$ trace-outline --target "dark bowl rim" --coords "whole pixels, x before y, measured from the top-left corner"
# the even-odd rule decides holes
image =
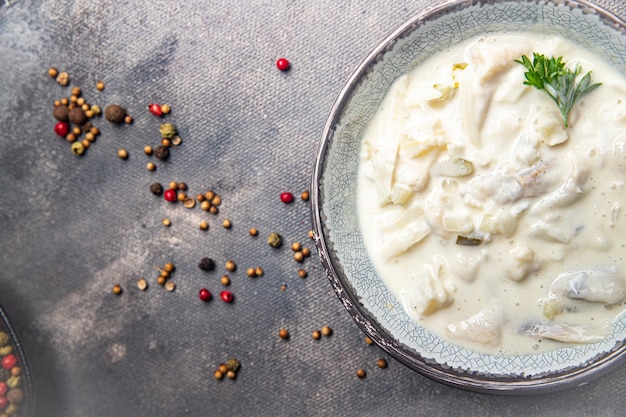
[[[322,133],[315,158],[311,183],[311,197],[310,214],[313,227],[315,244],[325,272],[337,296],[359,328],[389,355],[411,369],[431,379],[449,386],[479,393],[505,395],[529,395],[549,393],[584,385],[608,373],[626,361],[626,343],[617,344],[611,352],[602,354],[584,367],[572,370],[567,369],[545,375],[527,377],[516,375],[512,378],[507,377],[483,375],[451,369],[436,363],[431,363],[416,352],[413,356],[405,350],[412,350],[403,346],[382,328],[359,301],[349,282],[345,282],[334,263],[326,240],[321,214],[320,187],[329,144],[348,102],[363,78],[377,62],[383,54],[421,25],[425,21],[436,19],[456,9],[479,5],[513,2],[538,3],[561,5],[570,5],[589,13],[596,14],[608,25],[626,32],[626,21],[597,5],[585,0],[463,0],[441,1],[434,6],[426,9],[414,16],[389,35],[370,52],[344,84],[333,104]]]

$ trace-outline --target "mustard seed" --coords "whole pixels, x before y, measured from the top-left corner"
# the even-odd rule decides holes
[[[373,344],[373,340],[371,338],[367,337],[365,338],[365,342],[367,345],[371,345]]]
[[[226,275],[225,275],[220,278],[220,282],[223,286],[227,286],[230,285],[230,278]]]
[[[298,272],[298,276],[301,278],[306,278],[308,274],[307,275],[307,271],[303,269],[299,269]]]
[[[377,366],[382,369],[383,369],[387,367],[387,361],[385,359],[381,358],[377,360]]]
[[[95,127],[91,127],[90,130],[90,131],[94,136],[98,136],[100,133],[100,132],[99,128]]]
[[[332,329],[328,326],[324,326],[323,328],[322,326],[321,332],[323,336],[328,336],[332,335]]]
[[[313,230],[309,230],[308,232],[308,236],[310,239],[314,239],[314,232]]]
[[[176,196],[178,201],[180,202],[184,202],[187,197],[186,193],[182,192],[178,192]]]
[[[164,270],[171,273],[172,272],[175,270],[175,265],[173,263],[169,262],[165,264],[163,268]]]
[[[321,338],[321,334],[319,330],[316,330],[312,332],[312,335],[313,339],[318,340]]]
[[[76,86],[74,87],[72,87],[71,93],[73,96],[77,96],[77,97],[81,95],[81,88]]]
[[[68,98],[62,98],[61,100],[61,104],[66,106],[70,103],[69,102]]]
[[[219,195],[215,195],[211,200],[211,204],[214,206],[219,206],[221,203],[221,197]]]
[[[169,271],[159,269],[160,272],[160,276],[166,279],[170,278],[171,275]]]
[[[222,380],[224,375],[221,371],[217,370],[216,370],[213,375],[218,380]]]
[[[76,141],[77,139],[76,135],[73,133],[71,132],[67,134],[66,137],[65,136],[67,142],[72,143]]]
[[[120,295],[122,292],[122,287],[119,285],[117,284],[113,286],[112,291],[115,295]]]
[[[301,244],[298,242],[294,242],[291,246],[292,251],[297,252],[301,250]]]
[[[212,215],[217,215],[218,213],[218,208],[215,206],[211,206],[209,209],[209,213],[214,214]]]
[[[152,155],[153,151],[152,147],[148,145],[145,145],[143,149],[144,153],[149,156],[150,155]]]
[[[208,224],[206,221],[202,221],[199,225],[199,227],[200,229],[205,231],[209,229],[209,225]]]
[[[258,266],[255,268],[255,272],[256,276],[262,276],[264,272],[262,268]]]
[[[294,255],[294,259],[295,261],[300,263],[303,262],[304,256],[302,252],[295,252]]]
[[[87,132],[85,135],[85,139],[91,142],[93,142],[95,140],[95,136],[90,132]]]
[[[154,171],[156,169],[156,165],[154,163],[150,162],[148,163],[147,163],[146,167],[148,171]]]
[[[205,200],[205,198],[203,194],[199,194],[196,196],[196,200],[200,203],[204,202]]]
[[[202,210],[207,211],[211,208],[210,202],[205,200],[201,202],[200,206]]]
[[[169,281],[165,284],[165,287],[167,291],[172,292],[175,290],[176,286],[175,282]]]
[[[162,104],[161,106],[161,110],[163,114],[169,114],[171,111],[171,109],[170,105],[166,104]]]
[[[247,276],[251,278],[252,278],[256,277],[256,273],[254,268],[248,268],[246,272]]]
[[[224,228],[229,229],[231,228],[232,224],[230,220],[229,219],[225,219],[222,224]]]
[[[356,376],[360,379],[361,379],[365,378],[366,374],[365,370],[364,370],[360,368],[356,370]]]
[[[286,340],[290,339],[289,338],[289,333],[287,329],[283,328],[281,328],[278,333],[278,335],[281,339]]]
[[[215,195],[213,191],[207,191],[206,193],[205,191],[205,196],[206,200],[210,200],[209,201],[213,199]]]
[[[236,377],[236,372],[235,372],[232,370],[228,370],[226,374],[229,379],[233,379],[233,381]]]
[[[284,284],[282,284],[280,288],[281,293],[282,292],[286,290],[287,286]]]
[[[168,227],[172,226],[171,225],[171,222],[168,218],[164,218],[162,221],[163,226]]]
[[[147,289],[148,285],[147,281],[143,278],[139,278],[137,282],[137,286],[141,291],[145,291]]]
[[[56,78],[58,76],[58,72],[57,68],[53,67],[51,67],[50,69],[49,67],[47,74],[52,78]]]
[[[117,154],[119,158],[124,160],[128,158],[128,153],[125,149],[122,149],[118,150]]]
[[[84,138],[81,142],[81,143],[85,149],[89,148],[91,144],[91,142],[89,140],[85,139]]]
[[[221,363],[218,367],[219,372],[223,373],[224,374],[229,370],[225,363]]]
[[[167,280],[165,277],[161,276],[160,275],[157,279],[157,283],[162,286],[166,284]]]
[[[225,265],[225,268],[229,271],[231,272],[235,270],[236,269],[236,265],[232,260],[228,260]]]
[[[80,97],[76,100],[76,103],[79,107],[80,105],[82,110],[82,106],[86,103],[84,98]],[[78,88],[80,94],[80,88],[76,87],[77,88]],[[79,93],[78,95],[80,95]]]
[[[258,230],[255,228],[251,228],[249,231],[250,236],[257,236],[258,234]]]
[[[105,88],[105,83],[101,81],[98,81],[96,84],[96,89],[99,91],[103,91]]]
[[[171,181],[170,183],[169,181],[168,188],[174,190],[178,189],[177,188],[177,184],[178,186],[177,182],[173,181]]]
[[[133,123],[133,119],[132,116],[128,115],[126,115],[124,119],[124,123],[127,124],[131,124]]]
[[[80,136],[82,134],[82,130],[78,127],[74,127],[72,130],[72,134],[73,132],[76,136]]]
[[[302,247],[302,253],[304,257],[309,257],[310,255],[310,250],[308,248],[304,247],[303,249]]]
[[[301,199],[304,201],[308,201],[309,199],[309,192],[307,191],[303,191],[301,194]]]

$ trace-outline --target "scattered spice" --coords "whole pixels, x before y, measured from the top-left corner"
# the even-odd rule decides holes
[[[170,139],[164,138],[162,138],[161,143],[162,145],[166,147],[170,147],[171,146],[171,142]]]
[[[356,376],[360,379],[361,379],[365,378],[366,374],[365,370],[364,370],[360,368],[356,370]]]
[[[165,123],[160,125],[160,131],[162,138],[171,139],[175,136],[177,132],[175,126],[171,123]]]
[[[169,114],[171,111],[171,109],[170,105],[166,104],[162,104],[161,106],[161,110],[163,114]]]
[[[149,112],[158,117],[162,116],[163,112],[161,106],[157,104],[153,103],[147,106]]]
[[[284,72],[285,71],[289,70],[290,66],[290,65],[289,61],[285,58],[278,58],[276,62],[276,66],[279,70]]]
[[[168,227],[172,226],[171,225],[171,223],[170,219],[166,218],[165,217],[162,221],[163,226]]]
[[[70,127],[68,123],[63,121],[59,121],[59,122],[55,124],[54,130],[57,135],[62,137],[66,137],[69,133],[70,131]]]
[[[67,122],[69,119],[69,110],[67,106],[65,105],[60,105],[62,104],[55,106],[53,109],[53,117],[58,120],[63,122]]]
[[[98,81],[96,84],[96,89],[99,91],[103,91],[105,88],[105,83],[102,81]]]
[[[373,340],[371,338],[367,337],[365,339],[365,343],[369,345],[372,345],[373,344]]]
[[[268,244],[274,248],[279,248],[282,244],[282,240],[281,236],[277,233],[275,232],[271,232],[267,239]]]
[[[224,375],[223,373],[218,370],[215,370],[213,376],[218,380],[222,380]]]
[[[170,154],[168,147],[160,145],[155,149],[154,150],[154,156],[158,159],[162,161],[163,161],[167,160]]]
[[[199,228],[204,231],[208,230],[209,226],[207,222],[206,221],[202,221],[199,225]]]
[[[145,154],[149,156],[152,155],[153,151],[153,148],[151,146],[147,145],[148,146],[144,146],[143,150]]]
[[[56,78],[58,74],[58,69],[54,67],[50,67],[47,72],[50,77],[52,78]]]
[[[120,295],[122,292],[122,287],[119,285],[117,284],[113,286],[112,291],[115,295]]]
[[[306,247],[302,248],[302,251],[301,251],[304,257],[309,257],[310,255],[310,250],[307,248]]]
[[[262,268],[258,266],[255,268],[255,272],[256,276],[262,276],[264,272]]]
[[[158,196],[162,194],[163,192],[163,188],[161,184],[157,182],[150,184],[150,190],[153,194]]]
[[[308,201],[309,199],[309,191],[303,191],[301,194],[301,199],[304,201]]]
[[[314,231],[313,230],[309,230],[307,235],[309,235],[307,236],[311,239],[314,239],[315,237]]]
[[[327,337],[331,335],[332,335],[332,329],[328,326],[324,326],[323,328],[322,326],[321,333],[322,335]]]
[[[284,328],[281,328],[278,333],[278,335],[281,339],[286,340],[288,340],[290,336],[288,330]]]
[[[128,158],[129,154],[128,153],[125,149],[119,149],[117,152],[117,154],[119,158],[124,160]]]
[[[225,268],[229,271],[231,272],[235,270],[236,269],[236,265],[232,260],[228,260],[225,265]]]
[[[62,86],[66,86],[68,85],[70,81],[70,77],[68,73],[66,72],[61,72],[57,74],[56,81]]]
[[[280,194],[280,198],[283,203],[288,204],[292,203],[294,199],[293,194],[289,192],[284,192]]]
[[[230,370],[226,372],[226,374],[229,379],[234,379],[232,380],[236,379],[236,373],[234,371]]]
[[[231,221],[229,219],[225,219],[222,224],[225,229],[230,229],[232,225]]]
[[[85,152],[85,148],[83,144],[80,142],[73,142],[71,147],[71,151],[75,154],[77,155],[81,155]]]
[[[387,366],[387,361],[383,358],[379,358],[377,362],[377,366],[382,369],[386,368]]]
[[[256,228],[252,228],[250,229],[249,230],[249,234],[254,237],[258,235],[258,230]]]
[[[301,278],[306,278],[308,274],[307,275],[307,271],[303,269],[299,269],[298,272],[298,276]]]
[[[126,110],[121,106],[117,104],[111,104],[106,108],[104,113],[106,120],[110,122],[115,124],[119,124],[123,123],[126,116]]]
[[[173,263],[169,262],[165,264],[163,268],[164,270],[164,271],[172,273],[175,269],[175,265]]]
[[[209,301],[212,298],[212,294],[205,288],[203,288],[199,290],[199,299],[205,302]]]
[[[169,190],[165,190],[163,194],[165,200],[172,203],[177,201],[177,192],[171,189],[167,189]]]
[[[180,202],[184,202],[187,197],[187,196],[184,192],[181,192],[177,193],[177,200]]]
[[[247,276],[251,278],[252,278],[256,277],[256,273],[254,268],[248,268],[246,272]]]
[[[220,293],[220,297],[222,300],[223,301],[227,303],[231,303],[233,301],[234,297],[233,293],[229,291],[223,291],[221,292]]]
[[[230,285],[230,278],[226,275],[225,275],[220,278],[220,282],[223,286],[227,286]]]
[[[143,278],[139,278],[137,282],[137,286],[141,291],[145,291],[147,289],[148,285],[147,281]]]
[[[173,292],[175,290],[176,286],[174,282],[170,281],[168,281],[165,285],[166,290],[170,292]]]
[[[303,262],[304,258],[304,257],[303,253],[299,251],[294,253],[294,259],[295,261],[300,263]]]
[[[128,115],[126,115],[124,119],[124,123],[128,124],[132,124],[133,123],[133,119],[132,116]]]
[[[71,109],[70,109],[68,113],[68,118],[71,123],[81,126],[85,124],[87,122],[87,118],[84,111],[81,107],[75,107]]]
[[[297,252],[301,250],[301,244],[298,242],[293,242],[291,246],[292,251]]]
[[[181,140],[180,136],[173,136],[175,137],[171,138],[171,144],[174,146],[179,146],[182,142],[182,138]]]
[[[157,283],[162,286],[167,282],[167,279],[163,276],[159,276],[157,279]]]
[[[148,162],[150,163],[147,163],[146,167],[148,171],[154,171],[156,169],[156,165],[152,162]]]
[[[198,265],[199,269],[209,272],[214,270],[216,266],[215,262],[211,258],[207,257],[203,257],[200,261]]]
[[[195,207],[196,203],[194,199],[190,197],[188,197],[183,200],[183,205],[187,208],[191,208]]]
[[[321,334],[319,330],[316,330],[312,332],[312,335],[313,339],[318,340],[321,338]]]

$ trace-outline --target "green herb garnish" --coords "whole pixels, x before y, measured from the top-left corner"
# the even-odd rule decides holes
[[[576,65],[574,72],[570,70],[563,61],[563,57],[556,58],[552,57],[548,59],[542,54],[534,52],[532,63],[526,55],[521,56],[521,60],[514,61],[525,66],[527,70],[525,74],[526,81],[523,84],[536,87],[537,89],[545,91],[556,103],[563,119],[564,127],[568,128],[568,115],[577,99],[592,91],[602,84],[600,83],[591,84],[591,71],[586,73],[577,84],[576,77],[580,74],[581,70],[580,65]]]

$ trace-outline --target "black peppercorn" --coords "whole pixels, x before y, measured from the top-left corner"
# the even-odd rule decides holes
[[[126,110],[118,104],[113,104],[108,106],[105,110],[105,117],[110,123],[120,124],[124,122],[126,115]]]
[[[168,147],[164,146],[158,146],[154,151],[154,156],[158,159],[163,161],[167,159],[169,157],[170,153]]]
[[[58,105],[60,106],[55,106],[53,111],[53,115],[57,120],[62,121],[68,121],[68,117],[69,111],[68,107],[64,105]]]
[[[150,185],[150,191],[155,195],[161,195],[163,191],[163,188],[161,184],[159,183],[154,183]]]
[[[75,107],[70,110],[69,111],[68,117],[70,122],[80,126],[84,125],[87,120],[85,113],[80,107]]]
[[[206,271],[211,271],[215,269],[215,263],[211,258],[205,257],[206,258],[202,258],[198,266],[201,270]]]
[[[0,368],[0,381],[5,381],[10,377],[11,377],[10,371],[7,370],[3,368]]]

